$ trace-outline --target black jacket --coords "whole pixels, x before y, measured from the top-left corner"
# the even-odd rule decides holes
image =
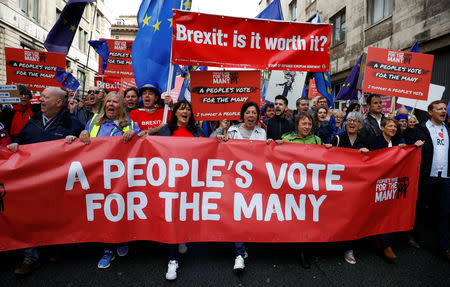
[[[10,134],[10,131],[13,119],[16,112],[16,110],[11,109],[9,110],[5,110],[4,113],[3,118],[3,122],[5,126],[5,128]],[[33,113],[33,115],[37,115],[41,114],[41,111],[40,104],[31,104],[31,109]]]
[[[187,130],[191,132],[194,137],[204,137],[203,131],[199,128],[197,126],[195,131],[194,128],[190,126],[186,126]],[[159,136],[172,136],[171,130],[170,129],[168,125],[166,125],[159,130],[157,134]]]
[[[424,141],[424,144],[422,148],[421,162],[420,173],[421,178],[428,178],[430,175],[432,164],[434,148],[431,136],[428,129],[425,124],[426,123],[422,123],[417,125],[412,129],[410,131],[407,135],[405,139],[407,144],[414,144],[418,140]],[[450,136],[450,128],[445,125],[448,133]],[[449,158],[448,159],[450,163],[450,149],[448,153]],[[446,176],[450,176],[449,169]]]
[[[28,121],[18,135],[13,141],[19,144],[28,144],[63,139],[69,135],[73,135],[78,136],[84,128],[84,127],[74,116],[69,113],[68,109],[64,107],[46,127],[43,126],[42,113],[35,115]]]
[[[376,118],[369,114],[367,114],[366,118],[364,121],[364,126],[362,130],[361,129],[361,133],[366,139],[373,137],[378,136],[382,134],[382,132],[379,126]],[[383,119],[383,115],[381,115],[382,117]]]
[[[388,143],[385,139],[382,134],[379,135],[375,137],[372,137],[368,139],[367,148],[372,151],[381,149],[386,148],[388,147]],[[401,139],[394,137],[391,138],[392,146],[397,146],[402,143],[403,143]]]
[[[268,138],[275,140],[281,139],[282,135],[286,133],[294,131],[294,125],[293,121],[288,119],[282,118],[276,115],[269,119],[265,122],[267,130],[267,138],[270,139]]]
[[[344,132],[340,134],[333,137],[332,142],[331,142],[333,146],[341,147],[345,148],[358,149],[367,147],[366,139],[364,138],[359,134],[358,134],[356,139],[353,145],[351,143],[347,132]]]

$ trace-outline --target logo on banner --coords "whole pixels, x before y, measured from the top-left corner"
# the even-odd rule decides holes
[[[24,51],[24,57],[26,61],[30,61],[39,62],[40,60],[40,56],[39,52],[35,51]]]
[[[114,45],[115,50],[127,50],[127,43],[122,41],[116,41],[115,40]]]
[[[403,52],[393,51],[388,51],[388,55],[387,60],[388,62],[399,63],[403,63],[404,61],[404,54]],[[410,59],[409,60],[410,62]]]
[[[397,178],[390,178],[382,179],[378,180],[376,184],[375,199],[375,203],[384,201],[389,200],[397,199],[406,198],[407,194],[407,190],[409,185],[409,177],[404,177],[400,178],[396,177]]]
[[[213,84],[226,84],[237,83],[238,75],[238,73],[222,72],[214,72],[212,73],[213,79]]]

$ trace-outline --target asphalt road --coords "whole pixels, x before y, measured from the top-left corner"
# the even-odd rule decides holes
[[[353,266],[343,260],[343,246],[338,243],[316,244],[304,245],[310,255],[311,269],[304,270],[299,263],[299,244],[276,244],[256,243],[248,244],[249,257],[246,261],[246,270],[241,274],[235,274],[232,270],[234,259],[232,243],[191,243],[187,254],[180,257],[180,267],[177,280],[173,282],[166,281],[164,276],[167,268],[167,250],[163,244],[151,242],[134,242],[130,244],[130,253],[125,257],[117,257],[109,269],[98,269],[96,265],[101,256],[104,245],[94,243],[62,246],[60,250],[61,260],[55,264],[44,260],[41,267],[25,278],[16,278],[12,270],[22,261],[22,251],[16,251],[0,253],[0,286],[157,286],[434,286],[450,286],[450,264],[437,255],[437,247],[434,233],[429,230],[424,230],[420,239],[421,249],[415,249],[408,246],[398,234],[392,240],[393,248],[399,258],[395,264],[385,263],[370,239],[364,239],[353,242],[357,263]]]

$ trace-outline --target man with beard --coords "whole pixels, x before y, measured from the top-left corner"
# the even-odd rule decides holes
[[[275,115],[271,118],[265,121],[267,128],[267,138],[274,140],[279,140],[283,134],[290,132],[294,130],[294,124],[292,119],[287,119],[285,114],[288,103],[288,100],[283,95],[279,95],[275,97]]]

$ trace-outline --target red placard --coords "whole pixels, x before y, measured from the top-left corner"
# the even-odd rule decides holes
[[[193,108],[195,119],[199,121],[211,121],[227,119],[230,120],[236,120],[240,119],[240,110],[243,103],[250,101],[260,104],[260,71],[193,71],[191,74],[191,101]]]
[[[95,77],[94,82],[95,86],[99,88],[104,88],[110,91],[115,91],[121,93],[127,88],[132,86],[136,86],[136,84],[134,78],[125,78],[105,77]]]
[[[103,75],[110,76],[121,78],[134,78],[132,66],[132,62],[131,58],[133,41],[120,40],[110,39],[99,39],[102,40],[106,40],[108,45],[109,53],[108,65]],[[101,65],[102,59],[99,55],[99,64],[98,73],[101,74]]]
[[[33,91],[43,91],[46,87],[53,86],[61,87],[56,78],[56,69],[65,70],[65,54],[40,51],[20,49],[15,48],[5,47],[6,72],[7,80],[7,84],[23,84],[29,87]]]
[[[118,137],[92,138],[90,146],[77,141],[68,146],[63,140],[20,146],[17,154],[0,149],[0,195],[4,204],[4,210],[0,212],[0,251],[43,245],[88,242],[114,243],[138,240],[150,240],[169,243],[211,241],[252,242],[316,242],[353,240],[371,235],[412,230],[414,221],[421,149],[412,146],[403,148],[396,147],[363,154],[356,150],[290,143],[268,145],[265,141],[230,140],[221,144],[214,138],[155,137],[137,138],[126,144]]]
[[[316,80],[312,78],[311,80],[310,78],[309,85],[308,98],[312,99],[318,96],[321,96],[316,87],[315,81]]]
[[[263,69],[322,72],[329,71],[330,53],[329,55],[331,25],[327,24],[317,24],[241,18],[206,14],[175,10],[173,18],[172,60],[174,64]]]
[[[407,51],[400,51],[369,47],[368,49],[363,87],[363,91],[366,92],[397,97],[409,98],[421,100],[427,100],[433,65],[434,55],[415,53]]]

